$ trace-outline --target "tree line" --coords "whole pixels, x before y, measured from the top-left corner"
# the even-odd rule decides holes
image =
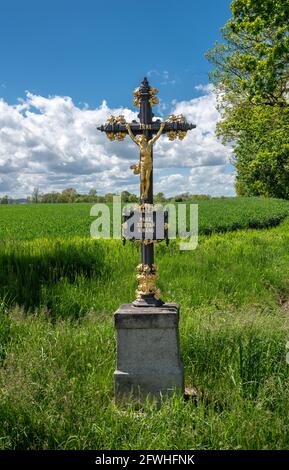
[[[75,188],[67,188],[60,192],[52,191],[54,192],[42,193],[38,188],[34,188],[32,194],[26,199],[21,199],[22,203],[44,204],[47,203],[51,204],[56,203],[108,203],[113,202],[113,197],[118,195],[115,193],[109,193],[102,195],[98,195],[96,189],[92,189],[86,194],[79,194]],[[154,203],[177,202],[184,202],[192,200],[199,200],[214,199],[214,197],[206,194],[199,194],[195,195],[188,192],[178,194],[170,197],[166,197],[163,192],[157,192],[154,197]],[[121,194],[121,200],[125,203],[139,203],[139,196],[128,191],[123,191]],[[19,202],[19,200],[14,200],[7,195],[4,195],[0,200],[0,204],[10,204]]]

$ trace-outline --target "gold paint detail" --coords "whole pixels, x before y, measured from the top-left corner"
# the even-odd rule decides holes
[[[126,125],[126,121],[124,117],[124,115],[120,115],[115,118],[115,122],[118,124]]]
[[[155,87],[150,87],[149,90],[149,101],[151,105],[152,106],[153,106],[159,103],[159,99],[155,96],[157,95],[158,91]],[[133,103],[136,107],[140,107],[141,101],[141,92],[140,88],[136,88],[133,93],[134,96]]]
[[[117,119],[112,115],[106,120],[106,124],[113,124],[115,123],[115,119]]]
[[[154,87],[150,87],[149,90],[149,91],[151,95],[155,95],[158,94],[158,89]]]
[[[138,97],[138,96],[134,98],[133,102],[134,106],[139,107],[140,107],[141,102],[140,97]]]
[[[146,124],[140,123],[140,128],[143,130],[150,130],[152,129],[152,125],[150,124]]]
[[[129,167],[132,169],[134,174],[140,174],[140,187],[141,197],[143,200],[147,199],[150,186],[150,179],[152,168],[152,151],[153,145],[158,139],[161,135],[165,125],[164,121],[160,126],[159,130],[155,136],[152,139],[148,140],[144,134],[139,135],[135,137],[131,129],[130,124],[126,124],[127,131],[133,142],[137,144],[140,150],[140,162]]]
[[[152,107],[153,106],[159,104],[159,99],[155,96],[154,95],[150,97],[149,100],[149,101]]]
[[[158,240],[144,239],[146,240],[134,240],[135,243],[141,243],[147,246],[148,245],[155,243],[157,243],[160,241]]]
[[[150,265],[144,264],[139,264],[137,267],[137,276],[136,276],[138,283],[138,287],[136,291],[136,295],[138,300],[144,295],[153,294],[158,300],[160,296],[160,290],[156,287],[156,283],[158,276],[157,272],[159,268],[154,264]]]
[[[176,131],[172,130],[167,132],[167,135],[170,141],[172,141],[178,138],[180,139],[178,140],[183,140],[185,137],[187,133],[187,131],[180,130]],[[177,115],[171,114],[171,116],[170,114],[166,120],[166,123],[174,123],[178,122],[180,123],[184,123],[187,121],[186,120],[185,116],[181,114]]]
[[[127,134],[124,132],[119,132],[115,134],[115,135],[116,140],[120,140],[118,141],[124,140]]]
[[[123,114],[116,117],[112,115],[107,119],[106,124],[111,125],[117,124],[126,126],[126,121]],[[115,140],[124,140],[127,134],[125,133],[127,132],[116,132],[118,133],[111,132],[107,132],[106,135],[108,139],[112,141]]]

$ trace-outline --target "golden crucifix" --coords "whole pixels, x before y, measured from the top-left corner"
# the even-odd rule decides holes
[[[153,145],[158,139],[161,135],[165,126],[166,122],[160,123],[160,127],[157,133],[152,139],[148,140],[147,139],[144,134],[135,137],[131,129],[130,124],[127,123],[126,126],[128,133],[131,138],[138,146],[140,150],[140,161],[130,167],[133,170],[134,174],[140,174],[140,189],[142,199],[147,199],[150,186],[150,179],[152,168],[152,149]]]

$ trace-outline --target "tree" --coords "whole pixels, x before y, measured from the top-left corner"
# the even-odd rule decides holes
[[[34,187],[31,197],[31,202],[34,203],[39,203],[40,201],[40,192],[38,187]]]
[[[95,188],[91,188],[93,189],[90,189],[88,194],[90,195],[88,196],[92,196],[95,197],[97,194],[97,190]]]
[[[60,201],[58,202],[70,203],[75,202],[77,195],[77,191],[73,188],[68,188],[64,190],[63,190],[61,194],[60,195]]]
[[[154,201],[157,203],[162,203],[166,201],[165,197],[163,192],[161,192],[157,193],[154,197]]]
[[[207,56],[217,68],[210,75],[217,90],[223,93],[224,103],[230,102],[231,104],[247,102],[272,106],[288,106],[289,82],[289,0],[236,0],[231,3],[232,17],[222,29],[222,34],[226,44],[217,44],[213,50],[208,52]]]
[[[56,192],[50,192],[52,193],[47,193],[42,195],[41,200],[42,203],[58,203],[60,201],[60,197],[61,197],[60,193]]]
[[[104,202],[109,203],[113,202],[113,197],[117,194],[113,193],[108,193],[106,194],[105,194],[104,198]]]
[[[238,138],[235,144],[236,165],[237,173],[236,186],[237,194],[242,195],[261,195],[289,199],[289,144],[288,140],[289,130],[289,109],[281,109],[274,107],[269,109],[267,106],[255,107],[248,106],[247,108],[236,109],[234,114],[231,118],[230,125],[234,122],[234,128],[238,130]]]
[[[218,107],[221,113],[221,120],[217,126],[217,134],[223,138],[223,142],[233,144],[237,176],[236,185],[237,195],[263,195],[288,198],[289,141],[288,137],[289,111],[289,0],[235,0],[231,5],[232,17],[222,30],[225,44],[217,44],[215,48],[208,53],[208,57],[216,67],[210,76],[218,97]]]
[[[122,191],[121,196],[122,201],[125,202],[129,202],[130,196],[131,195],[130,192],[129,192],[125,190],[126,191]]]
[[[9,203],[9,199],[8,195],[4,195],[0,200],[0,204],[7,204]]]

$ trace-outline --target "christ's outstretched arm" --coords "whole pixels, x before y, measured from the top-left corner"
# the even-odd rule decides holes
[[[132,131],[129,122],[128,124],[127,122],[126,127],[128,131],[128,133],[132,140],[138,145],[139,145],[139,144],[134,135]]]
[[[160,128],[156,135],[148,142],[151,145],[153,145],[158,139],[161,135],[166,123],[164,122],[160,124]]]

